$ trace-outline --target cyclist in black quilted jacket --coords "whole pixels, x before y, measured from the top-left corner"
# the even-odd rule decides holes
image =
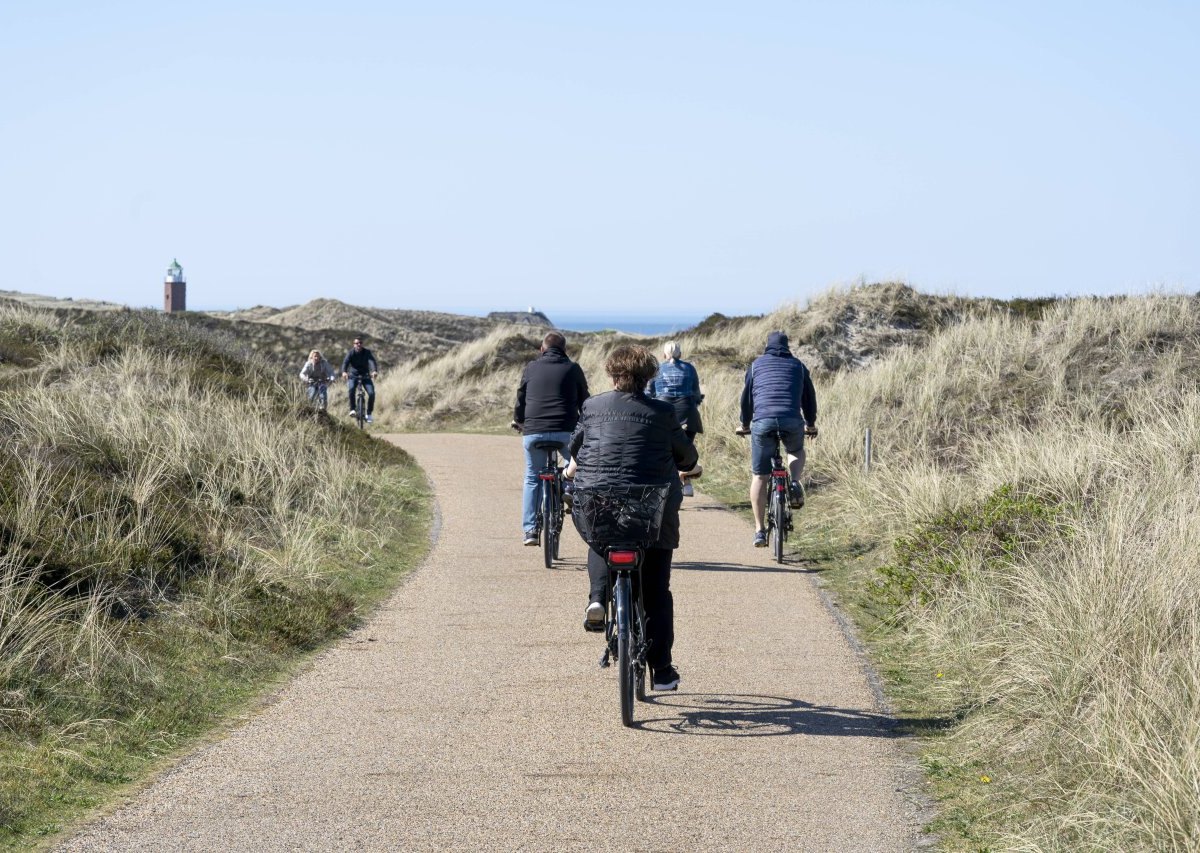
[[[575,477],[577,487],[648,485],[670,485],[658,543],[646,549],[640,576],[647,619],[647,662],[651,669],[653,690],[675,690],[680,677],[672,662],[673,630],[673,597],[669,586],[673,551],[679,545],[679,508],[683,500],[679,472],[697,468],[698,452],[683,431],[673,405],[646,397],[646,384],[657,373],[658,363],[645,347],[626,345],[615,348],[605,365],[615,390],[592,397],[584,404],[581,417],[569,444],[572,458],[567,474]],[[588,561],[590,596],[585,616],[585,629],[602,631],[609,583],[608,570],[604,557],[589,548]]]

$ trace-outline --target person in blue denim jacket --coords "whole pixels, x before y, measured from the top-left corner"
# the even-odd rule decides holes
[[[677,341],[670,340],[664,343],[662,352],[665,360],[659,365],[657,375],[647,384],[646,395],[672,404],[689,441],[694,441],[694,436],[704,431],[698,407],[705,397],[701,392],[697,371],[692,364],[681,359],[681,348]],[[681,475],[684,496],[690,496],[694,494],[690,479],[686,473]]]

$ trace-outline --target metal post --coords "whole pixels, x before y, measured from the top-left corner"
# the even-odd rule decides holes
[[[870,473],[872,461],[872,432],[869,427],[865,429],[864,446],[864,460],[863,469],[864,473]]]

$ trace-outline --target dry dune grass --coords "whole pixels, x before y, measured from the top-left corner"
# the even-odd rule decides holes
[[[966,715],[953,736],[954,749],[993,781],[993,842],[1020,849],[1195,849],[1200,843],[1200,732],[1196,687],[1200,680],[1200,565],[1192,544],[1200,530],[1200,419],[1200,311],[1194,298],[1154,297],[1063,302],[1034,324],[996,316],[967,321],[934,337],[925,349],[897,351],[868,370],[836,375],[823,390],[822,441],[814,473],[837,484],[829,496],[845,527],[860,527],[865,519],[896,542],[887,571],[875,579],[876,593],[898,606],[895,617],[912,644],[912,662],[944,676],[929,683],[948,713]],[[862,474],[859,441],[864,426],[873,426],[879,463],[869,477]]]
[[[341,449],[322,438],[312,422],[247,415],[278,410],[278,389],[248,387],[236,397],[215,388],[193,358],[125,342],[97,360],[96,339],[69,334],[47,347],[37,372],[25,374],[0,397],[2,491],[0,497],[5,545],[3,612],[7,642],[0,643],[6,671],[68,672],[88,679],[71,652],[80,645],[111,648],[111,642],[90,635],[118,632],[121,614],[152,614],[200,574],[217,572],[246,584],[307,583],[317,576],[326,545],[345,537],[344,508],[354,508],[353,493],[370,485]],[[48,333],[64,331],[52,319],[34,312],[0,309],[0,334],[27,334],[34,321]],[[62,633],[56,642],[34,641],[37,634]],[[46,595],[48,589],[72,594]]]
[[[234,344],[174,318],[130,312],[60,314],[0,305],[0,754],[0,843],[53,827],[57,811],[73,807],[73,790],[112,781],[205,725],[297,651],[311,648],[352,623],[356,608],[379,581],[369,580],[377,544],[418,512],[422,488],[414,470],[377,454],[361,436],[312,419],[290,387],[278,387],[263,364],[243,359]]]
[[[903,284],[832,290],[805,307],[791,304],[763,317],[729,318],[714,316],[695,329],[676,335],[686,358],[699,365],[707,394],[709,384],[719,384],[726,373],[739,379],[749,361],[761,352],[768,331],[781,328],[789,330],[797,352],[817,371],[826,372],[865,363],[893,347],[922,344],[937,327],[957,321],[968,312],[986,310],[971,300],[923,296]],[[379,384],[380,414],[393,426],[407,430],[446,427],[497,428],[508,422],[522,368],[536,356],[542,330],[521,326],[506,326],[439,356],[413,359],[389,372]],[[614,347],[627,342],[642,343],[657,352],[663,338],[610,333],[568,333],[568,352],[581,364],[594,391],[606,390],[603,362]],[[719,407],[705,404],[710,414]]]

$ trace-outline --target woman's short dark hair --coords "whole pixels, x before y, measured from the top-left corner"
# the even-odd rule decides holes
[[[638,345],[621,345],[614,349],[605,362],[605,370],[612,379],[617,390],[628,392],[636,392],[644,389],[647,383],[657,374],[658,368],[657,358],[646,348]]]

